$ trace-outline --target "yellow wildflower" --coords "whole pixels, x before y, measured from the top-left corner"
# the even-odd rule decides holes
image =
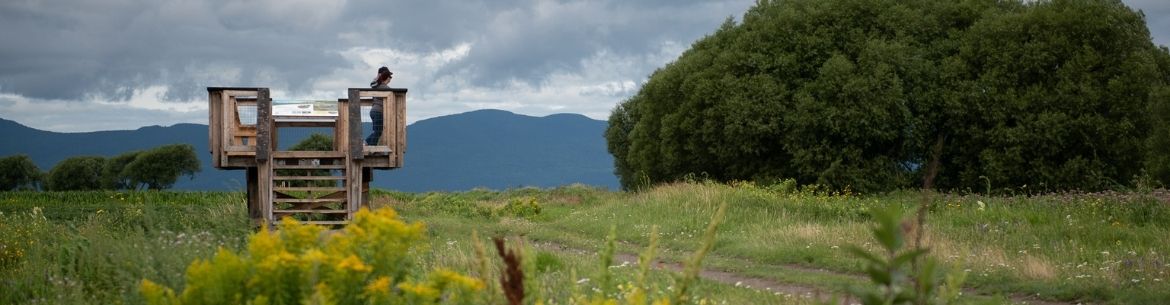
[[[338,263],[337,270],[351,270],[357,272],[368,272],[372,271],[372,267],[365,264],[355,255],[351,254],[351,255],[342,260]]]
[[[369,284],[365,288],[365,292],[376,295],[388,295],[390,292],[390,287],[391,281],[389,277],[383,276],[378,278]]]
[[[396,286],[407,294],[416,296],[423,299],[433,300],[439,297],[440,291],[434,288],[424,284],[418,283],[402,283]]]

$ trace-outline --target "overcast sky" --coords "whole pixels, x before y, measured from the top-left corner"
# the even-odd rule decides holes
[[[274,99],[333,99],[345,96],[345,88],[366,86],[379,66],[388,66],[395,74],[391,87],[408,87],[408,121],[487,108],[539,116],[557,113],[577,113],[604,120],[615,104],[633,94],[652,71],[676,58],[697,39],[713,31],[727,17],[738,17],[755,2],[751,0],[597,0],[575,1],[533,0],[442,0],[420,1],[346,0],[101,0],[0,0],[0,117],[41,129],[64,132],[124,129],[189,122],[207,124],[207,86],[251,86],[272,88]],[[1170,0],[1124,0],[1130,6],[1145,11],[1156,44],[1170,44]]]

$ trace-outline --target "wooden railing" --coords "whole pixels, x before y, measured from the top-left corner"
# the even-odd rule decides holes
[[[364,160],[361,166],[372,168],[397,168],[402,166],[406,148],[406,89],[384,89],[348,88],[347,98],[338,99],[338,115],[333,121],[303,122],[284,122],[272,115],[272,103],[268,88],[240,87],[209,87],[209,149],[213,156],[213,166],[224,169],[240,169],[252,167],[266,159],[275,151],[277,130],[281,127],[334,127],[334,148],[349,155],[353,160]],[[384,103],[382,138],[376,145],[366,145],[361,123],[367,119],[361,115],[361,107],[373,106],[378,100]],[[358,103],[348,103],[351,99]]]

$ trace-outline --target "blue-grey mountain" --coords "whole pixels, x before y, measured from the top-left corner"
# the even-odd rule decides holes
[[[613,173],[613,159],[606,151],[603,135],[606,123],[575,114],[559,114],[542,117],[525,116],[499,110],[481,110],[423,120],[407,126],[408,142],[405,167],[391,171],[375,171],[374,187],[414,192],[427,191],[454,191],[482,187],[498,189],[528,186],[548,187],[577,183],[617,189],[618,183]],[[187,143],[195,146],[200,155],[203,170],[192,179],[183,178],[175,185],[176,189],[203,190],[241,190],[245,184],[243,171],[225,171],[211,167],[208,151],[207,126],[199,124],[179,124],[167,127],[152,126],[131,130],[72,133],[59,133],[34,129],[9,120],[0,119],[0,133],[5,140],[0,143],[0,156],[28,154],[42,171],[46,171],[59,161],[72,156],[91,155],[110,157],[131,150],[147,149],[170,143]],[[282,147],[293,144],[316,130],[305,128],[281,130],[279,141]]]

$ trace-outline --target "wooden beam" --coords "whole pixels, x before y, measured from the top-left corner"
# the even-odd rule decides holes
[[[252,167],[246,170],[247,190],[247,209],[250,220],[258,220],[262,219],[262,210],[261,210],[258,186],[258,178],[257,168]]]
[[[351,212],[346,214],[346,220],[351,220],[354,213],[356,213],[362,201],[362,165],[362,159],[358,159],[348,158],[346,173],[348,178],[345,184],[347,193],[346,209]]]
[[[360,160],[364,158],[362,150],[364,144],[362,140],[361,115],[360,103],[353,102],[361,100],[357,89],[350,89],[348,93],[348,111],[347,115],[349,133],[347,143],[346,143],[349,148],[349,154],[351,159]]]
[[[395,104],[397,132],[396,133],[396,138],[394,142],[396,146],[392,147],[395,156],[393,164],[394,167],[401,167],[404,163],[404,156],[406,148],[406,104],[406,92],[405,89],[400,92],[396,92]]]
[[[338,116],[335,123],[333,141],[333,146],[334,151],[342,152],[343,154],[348,152],[348,147],[345,140],[348,139],[348,122],[349,114],[348,99],[338,99]]]
[[[341,153],[334,151],[278,151],[273,153],[273,158],[342,158],[346,156]]]
[[[222,103],[220,91],[213,91],[209,89],[208,94],[209,118],[208,122],[209,142],[208,148],[212,156],[213,167],[219,168],[221,167],[220,160],[221,149],[219,140],[221,135],[219,133],[221,130],[218,116],[222,113],[219,110]]]
[[[265,225],[272,225],[275,221],[272,211],[273,207],[273,199],[271,175],[272,175],[272,162],[258,162],[257,167],[258,176],[257,174],[258,189],[257,187],[260,200],[259,204],[260,204],[262,211],[262,215]]]
[[[257,118],[255,143],[256,147],[256,157],[258,162],[265,162],[269,159],[270,153],[273,149],[271,145],[273,143],[272,138],[272,127],[271,108],[272,102],[269,96],[269,92],[268,88],[260,88],[257,92]]]

